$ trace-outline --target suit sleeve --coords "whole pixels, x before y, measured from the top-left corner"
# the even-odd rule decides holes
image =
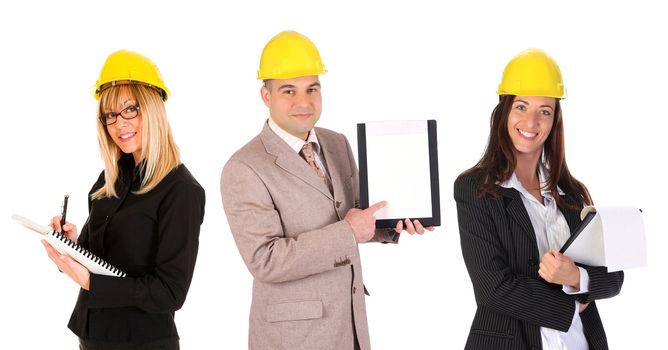
[[[369,242],[388,243],[398,243],[401,234],[397,232],[393,229],[389,229],[385,228],[383,229],[376,229],[375,234]]]
[[[509,253],[502,243],[489,206],[483,198],[479,198],[472,174],[459,177],[455,183],[454,192],[457,208],[460,237],[463,256],[472,282],[477,304],[498,313],[541,326],[566,332],[569,328],[574,314],[575,297],[564,293],[545,282],[513,271],[509,265]],[[521,249],[530,249],[530,247],[515,247]]]
[[[163,200],[158,210],[158,229],[159,237],[156,243],[155,272],[141,277],[126,277],[122,278],[91,274],[88,304],[89,308],[102,308],[134,306],[150,313],[169,313],[180,309],[185,300],[193,274],[198,250],[199,233],[204,214],[205,198],[204,190],[198,185],[184,182],[174,187]]]
[[[606,267],[597,267],[578,264],[578,265],[586,270],[589,277],[589,291],[584,294],[575,295],[580,303],[589,303],[596,300],[610,298],[615,296],[620,293],[624,278],[624,272],[620,271],[608,273]]]
[[[255,279],[265,282],[276,283],[295,280],[341,267],[335,261],[343,261],[357,254],[357,246],[350,226],[345,219],[315,230],[300,233],[294,237],[285,237],[282,226],[280,214],[274,205],[271,195],[258,174],[246,164],[239,160],[231,159],[224,167],[221,178],[221,193],[226,216],[236,243],[244,262]]]

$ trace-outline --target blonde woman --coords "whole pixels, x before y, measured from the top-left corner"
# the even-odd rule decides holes
[[[203,219],[205,198],[204,190],[180,161],[178,148],[174,142],[166,115],[164,104],[169,95],[156,66],[147,58],[131,51],[118,51],[108,57],[96,86],[95,96],[99,101],[97,132],[100,149],[105,168],[93,186],[89,198],[89,216],[78,237],[76,226],[68,222],[61,229],[71,239],[129,275],[123,278],[95,275],[66,255],[61,255],[43,240],[49,256],[60,270],[82,287],[68,326],[79,338],[80,349],[179,349],[179,340],[173,313],[183,305],[191,280],[197,255],[199,230]],[[60,215],[52,219],[52,226],[60,231]]]

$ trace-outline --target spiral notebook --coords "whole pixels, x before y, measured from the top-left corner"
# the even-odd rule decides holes
[[[41,225],[20,215],[14,214],[12,218],[24,226],[40,234],[42,238],[46,240],[53,247],[62,254],[67,254],[84,266],[92,273],[97,274],[118,277],[125,277],[127,274],[74,242],[61,233],[48,226]]]

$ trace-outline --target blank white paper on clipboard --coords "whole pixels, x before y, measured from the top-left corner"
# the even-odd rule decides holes
[[[582,210],[581,215],[583,219],[590,212],[595,211],[595,216],[587,226],[583,228],[579,235],[573,238],[564,254],[577,262],[592,266],[606,266],[609,272],[618,271],[631,268],[647,266],[646,240],[641,211],[637,208],[629,207],[598,207],[588,206]]]
[[[436,141],[436,120],[412,120],[410,121],[381,121],[358,124],[358,143],[360,154],[360,177],[361,207],[365,208],[380,201],[387,201],[388,205],[376,213],[377,227],[395,227],[396,221],[407,218],[418,219],[426,226],[440,226],[440,213],[438,187],[438,171]]]

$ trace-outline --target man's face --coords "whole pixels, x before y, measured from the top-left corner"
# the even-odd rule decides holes
[[[306,140],[309,132],[314,126],[319,119],[322,107],[321,94],[321,88],[318,76],[305,76],[289,79],[274,79],[267,82],[261,89],[261,95],[265,104],[269,109],[272,120],[284,130],[301,139]]]

